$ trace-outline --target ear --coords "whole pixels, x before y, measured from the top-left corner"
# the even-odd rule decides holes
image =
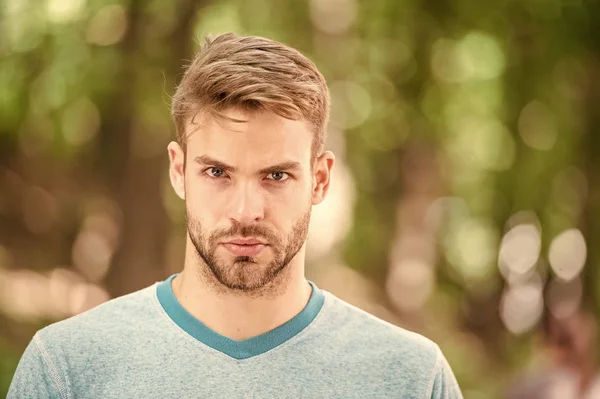
[[[174,142],[170,142],[167,148],[170,162],[169,171],[170,182],[175,192],[181,199],[185,200],[185,156],[184,151],[178,143]]]
[[[325,199],[329,189],[331,172],[335,161],[335,155],[330,151],[326,151],[315,159],[313,170],[314,172],[313,179],[312,204],[316,205],[320,203]]]

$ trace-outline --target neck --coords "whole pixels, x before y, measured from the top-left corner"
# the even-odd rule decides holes
[[[184,271],[173,280],[172,285],[175,296],[184,308],[206,326],[219,334],[234,340],[243,340],[263,334],[285,323],[301,312],[306,305],[311,295],[311,288],[304,275],[304,250],[301,250],[280,275],[261,292],[246,294],[226,289],[215,281],[207,281],[207,276],[199,270],[207,266],[199,263],[187,250]]]

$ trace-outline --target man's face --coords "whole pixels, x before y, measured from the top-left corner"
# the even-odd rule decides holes
[[[245,122],[237,122],[205,116],[198,119],[197,124],[188,126],[189,131],[195,130],[188,138],[183,182],[189,238],[202,261],[203,267],[223,286],[229,289],[245,292],[258,290],[274,280],[290,263],[303,247],[306,240],[312,205],[321,201],[326,191],[333,158],[329,152],[317,159],[314,168],[311,164],[311,148],[313,134],[304,122],[287,120],[272,113],[261,111],[246,113],[230,109],[224,115]],[[170,143],[172,183],[180,154],[172,148],[175,143]]]

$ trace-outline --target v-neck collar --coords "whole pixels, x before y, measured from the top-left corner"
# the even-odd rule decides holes
[[[240,341],[233,340],[214,331],[193,316],[179,303],[172,289],[172,279],[178,275],[174,274],[164,281],[160,282],[157,287],[158,300],[169,317],[181,328],[197,340],[235,359],[245,359],[262,354],[282,344],[295,336],[312,322],[322,308],[324,301],[324,294],[313,282],[308,281],[312,288],[312,292],[307,304],[301,312],[281,326],[255,337]]]

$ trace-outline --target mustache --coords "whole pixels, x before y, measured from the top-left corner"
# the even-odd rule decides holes
[[[211,240],[214,241],[224,238],[233,236],[240,237],[254,237],[263,239],[270,243],[279,243],[279,237],[269,229],[264,226],[258,225],[242,225],[238,223],[234,223],[232,227],[215,231],[211,235]]]

